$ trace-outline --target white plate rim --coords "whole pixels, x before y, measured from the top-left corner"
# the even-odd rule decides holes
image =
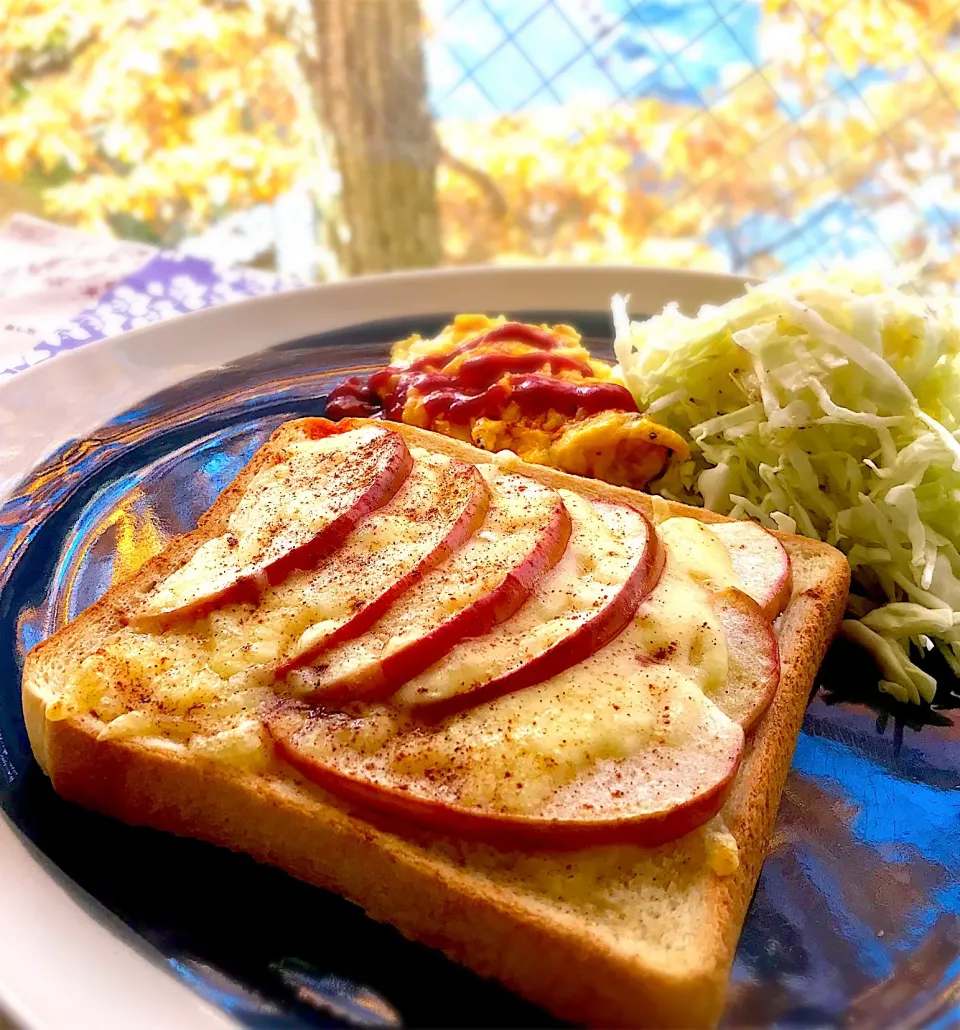
[[[108,421],[153,393],[231,361],[298,338],[380,320],[471,311],[491,313],[548,310],[591,313],[607,310],[612,293],[630,294],[630,310],[650,315],[671,301],[691,315],[703,304],[721,303],[742,292],[746,277],[677,270],[596,265],[458,268],[366,277],[298,289],[204,310],[86,345],[50,359],[0,383],[0,503],[32,468],[58,447]],[[162,957],[62,874],[0,812],[0,1009],[29,1030],[56,1030],[84,1026],[121,1030],[133,1026],[146,1030],[176,1026],[188,1030],[234,1026],[234,1022],[164,970]]]

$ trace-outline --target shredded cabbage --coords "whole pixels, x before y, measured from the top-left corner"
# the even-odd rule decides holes
[[[668,474],[656,487],[663,496],[826,541],[846,553],[854,582],[842,634],[870,650],[882,674],[878,687],[902,701],[932,701],[937,682],[910,659],[936,647],[954,673],[960,675],[960,313],[952,301],[933,306],[908,288],[908,277],[895,284],[851,269],[828,274],[805,273],[768,281],[721,307],[707,306],[691,319],[671,305],[655,318],[630,322],[625,297],[613,298],[617,361],[641,411],[690,438],[692,459]]]

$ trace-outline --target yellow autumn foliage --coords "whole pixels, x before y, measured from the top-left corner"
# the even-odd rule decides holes
[[[943,41],[958,16],[955,0],[788,0],[762,0],[765,16],[761,23],[761,49],[783,69],[792,70],[798,79],[810,84],[837,71],[849,78],[867,69],[897,74],[912,65],[938,63],[944,56]]]
[[[953,42],[959,22],[955,0],[762,0],[758,40],[763,67],[708,93],[706,109],[645,97],[608,105],[583,101],[475,121],[442,120],[436,126],[441,155],[437,182],[444,256],[448,262],[615,261],[707,268],[742,267],[761,275],[778,268],[777,248],[754,248],[748,228],[753,215],[771,215],[799,231],[838,197],[848,197],[869,215],[900,211],[893,257],[914,259],[926,253],[930,238],[952,233],[950,216],[936,214],[942,203],[960,211],[960,56]],[[75,0],[5,0],[6,25],[0,35],[0,177],[40,191],[48,215],[91,230],[121,229],[117,219],[133,219],[149,237],[166,242],[202,228],[225,212],[272,200],[315,171],[318,129],[289,29],[293,0],[145,0],[138,4]],[[956,249],[942,249],[931,260],[931,276],[945,282],[960,278]],[[867,68],[885,73],[864,80]]]
[[[87,229],[103,229],[111,215],[124,214],[141,221],[161,239],[172,224],[182,231],[199,229],[219,213],[273,197],[289,188],[308,158],[309,116],[297,98],[299,75],[295,49],[275,23],[268,6],[250,3],[211,3],[200,0],[153,0],[139,4],[101,3],[97,0],[6,0],[7,25],[0,39],[0,178],[39,180],[51,214]]]

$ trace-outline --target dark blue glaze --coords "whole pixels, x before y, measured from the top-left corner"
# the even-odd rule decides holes
[[[557,1026],[544,1012],[364,917],[356,907],[247,859],[204,844],[121,825],[57,799],[30,755],[19,706],[19,673],[26,650],[98,598],[110,583],[117,554],[138,531],[160,540],[189,529],[277,424],[292,416],[323,413],[323,398],[333,383],[383,362],[389,342],[414,330],[432,334],[448,316],[373,324],[289,344],[159,393],[83,441],[73,441],[43,465],[0,510],[0,805],[94,908],[102,906],[161,952],[173,973],[248,1027],[375,1025],[456,1026]],[[949,996],[960,984],[960,735],[946,713],[927,713],[892,705],[883,713],[861,701],[874,701],[874,673],[859,654],[837,646],[821,674],[822,689],[810,705],[779,816],[777,833],[742,935],[733,974],[726,1026],[831,1027],[954,1026],[960,1014]],[[591,348],[609,352],[608,317],[549,313],[514,313],[530,320],[570,321],[592,337]]]

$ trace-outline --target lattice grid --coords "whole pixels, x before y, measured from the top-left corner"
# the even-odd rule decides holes
[[[936,41],[943,59],[934,67],[919,50],[899,67],[875,73],[864,59],[852,74],[848,62],[830,49],[830,27],[852,0],[838,0],[831,10],[805,0],[786,2],[778,13],[751,0],[699,0],[632,3],[597,0],[450,0],[433,4],[427,50],[432,97],[441,133],[447,118],[475,119],[480,134],[488,123],[510,116],[536,118],[538,112],[578,104],[578,82],[591,84],[596,110],[629,109],[645,99],[659,99],[670,112],[669,137],[673,141],[725,134],[739,95],[772,112],[768,127],[731,140],[722,173],[735,188],[756,178],[764,190],[763,204],[725,216],[716,203],[716,172],[691,166],[661,177],[652,188],[668,199],[661,216],[644,227],[651,238],[677,233],[667,225],[679,205],[687,205],[702,222],[685,236],[707,242],[712,262],[732,270],[764,274],[777,269],[827,264],[844,257],[892,265],[926,254],[931,280],[951,283],[960,276],[960,84],[960,51],[956,50],[960,4],[944,6],[921,29]],[[783,50],[759,51],[756,40],[772,17],[795,27],[797,49],[825,68],[816,84],[804,83],[803,69],[786,78],[782,72]],[[861,0],[865,18],[876,12],[894,14],[907,0]],[[497,182],[498,168],[482,166],[483,146],[477,147],[478,170]],[[842,127],[853,119],[858,130],[855,144]],[[704,87],[703,67],[714,64],[714,81]],[[670,26],[683,20],[694,28],[682,34]],[[788,95],[791,81],[807,96]],[[776,153],[781,152],[785,162],[778,171]],[[686,263],[702,263],[702,254]]]

